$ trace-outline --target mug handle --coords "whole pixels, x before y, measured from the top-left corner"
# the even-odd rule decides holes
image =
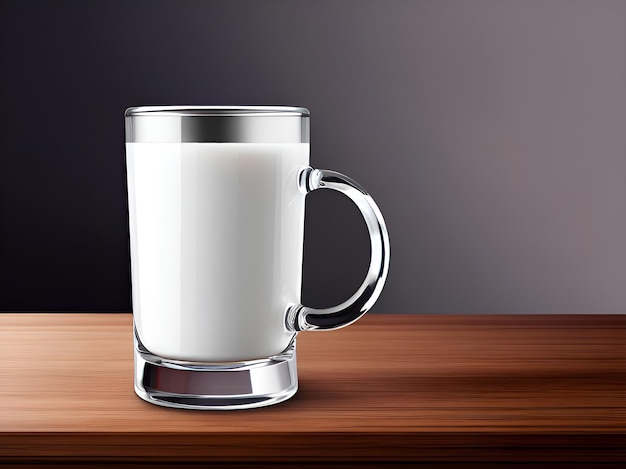
[[[370,195],[356,182],[347,176],[335,171],[314,169],[307,167],[299,172],[298,182],[301,192],[307,194],[318,189],[331,189],[343,193],[355,203],[363,215],[369,233],[371,250],[371,256],[369,268],[365,279],[357,291],[348,300],[334,307],[322,309],[311,308],[300,304],[289,307],[287,311],[285,321],[287,330],[291,332],[319,330],[329,330],[341,328],[355,322],[371,308],[380,295],[388,273],[389,263],[389,239],[387,229],[382,215],[378,207]]]

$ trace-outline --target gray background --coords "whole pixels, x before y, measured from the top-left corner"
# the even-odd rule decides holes
[[[380,313],[590,313],[626,312],[626,2],[605,0],[433,1],[3,1],[0,5],[0,92],[2,108],[0,175],[0,311],[130,311],[123,116],[126,106],[150,104],[283,104],[309,107],[312,115],[312,164],[345,172],[362,183],[377,200],[387,221],[391,239],[391,268],[387,286],[373,311]],[[326,306],[346,298],[358,284],[366,268],[368,252],[365,230],[355,209],[338,194],[315,194],[308,200],[303,299],[313,306]]]

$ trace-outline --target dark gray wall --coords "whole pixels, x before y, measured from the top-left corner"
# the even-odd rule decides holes
[[[369,189],[386,216],[391,238],[392,258],[388,284],[374,311],[410,313],[501,313],[626,312],[626,2],[605,0],[433,1],[4,1],[0,5],[0,93],[2,106],[0,192],[0,310],[129,311],[130,305],[122,113],[127,106],[146,104],[288,104],[309,107],[312,114],[312,164],[348,173]],[[344,299],[359,282],[367,264],[366,234],[354,208],[335,194],[314,194],[308,204],[304,300],[315,307]]]

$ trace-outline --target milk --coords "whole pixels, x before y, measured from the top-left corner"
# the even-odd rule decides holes
[[[285,331],[284,314],[289,305],[300,303],[304,213],[304,194],[299,191],[297,181],[298,171],[309,164],[309,144],[193,143],[126,143],[127,161],[133,314],[138,337],[149,352],[164,358],[195,361],[222,362],[265,358],[279,353],[287,347],[294,334]]]

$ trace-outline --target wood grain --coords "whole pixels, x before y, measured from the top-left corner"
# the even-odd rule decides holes
[[[626,461],[626,315],[443,316],[369,315],[348,328],[328,333],[303,333],[298,336],[299,393],[289,401],[269,408],[239,411],[191,411],[162,408],[141,401],[133,392],[132,321],[131,314],[0,314],[0,463],[49,461],[170,462],[409,461]]]

